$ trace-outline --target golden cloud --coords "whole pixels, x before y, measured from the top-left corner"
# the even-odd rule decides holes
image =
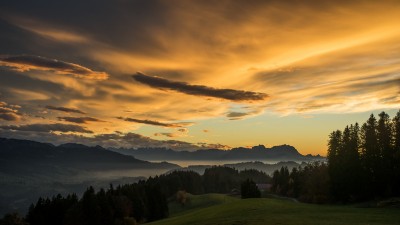
[[[39,56],[27,55],[17,55],[13,56],[4,56],[0,58],[0,65],[3,66],[9,67],[18,71],[24,72],[25,71],[34,70],[53,71],[59,74],[63,74],[72,75],[76,77],[81,78],[97,80],[104,80],[108,79],[108,74],[104,72],[100,72],[94,71],[90,69],[77,64],[62,61],[54,59],[51,59]]]

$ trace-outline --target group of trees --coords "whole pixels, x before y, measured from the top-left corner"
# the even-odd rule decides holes
[[[331,133],[329,137],[328,151],[329,173],[331,181],[331,192],[334,199],[345,202],[361,200],[379,197],[386,197],[400,194],[400,110],[392,120],[385,112],[380,113],[377,120],[373,114],[361,127],[357,124],[346,126],[343,131],[338,130]]]
[[[151,221],[164,218],[168,216],[168,209],[166,197],[161,191],[160,186],[152,180],[148,180],[137,183],[119,186],[115,188],[111,185],[108,190],[100,189],[97,193],[93,187],[89,187],[84,193],[80,200],[75,194],[64,197],[58,195],[50,199],[39,198],[36,204],[32,204],[26,217],[26,221],[31,225],[91,225],[127,225],[136,224],[136,221]]]
[[[303,167],[295,168],[294,167],[290,173],[287,167],[283,167],[279,170],[277,170],[273,173],[271,190],[272,192],[280,195],[298,199],[303,202],[318,203],[324,203],[328,201],[330,197],[329,188],[329,181],[328,168],[327,164],[319,162],[314,162],[316,163],[309,164]]]
[[[360,127],[358,123],[345,127],[343,131],[339,130],[333,132],[329,135],[328,148],[327,163],[318,163],[310,164],[302,168],[294,168],[291,172],[284,167],[274,172],[272,179],[272,191],[281,195],[296,198],[302,201],[315,203],[332,202],[341,202],[346,203],[400,195],[400,110],[392,120],[386,112],[380,113],[378,119],[372,114],[366,122]]]
[[[161,187],[161,191],[167,196],[174,196],[178,190],[183,190],[192,194],[217,193],[229,193],[233,189],[240,189],[241,183],[247,179],[249,179],[257,183],[270,183],[271,177],[264,172],[252,169],[248,169],[240,171],[231,167],[219,166],[214,166],[206,169],[203,175],[201,175],[192,171],[176,171],[149,179],[150,180],[155,180]]]
[[[153,221],[164,218],[168,216],[168,199],[175,199],[185,206],[186,200],[186,192],[192,194],[215,193],[228,193],[233,189],[239,189],[242,182],[250,179],[260,183],[266,183],[272,178],[263,172],[255,170],[247,170],[239,171],[230,167],[217,166],[206,169],[203,177],[194,171],[176,171],[166,174],[149,178],[136,183],[119,186],[115,188],[111,185],[107,190],[101,189],[96,192],[93,187],[89,187],[80,199],[76,194],[71,194],[65,197],[58,195],[51,198],[39,198],[36,204],[32,204],[26,217],[24,220],[16,214],[8,214],[0,221],[0,225],[21,224],[42,225],[130,225],[139,222]]]
[[[261,193],[259,189],[254,181],[250,179],[247,179],[241,183],[241,196],[243,199],[248,198],[259,198],[261,197]]]
[[[239,171],[233,168],[227,167],[218,166],[206,169],[203,178],[204,191],[207,193],[229,193],[233,189],[240,189],[242,183],[248,179],[252,180],[256,183],[268,183],[271,181],[271,177],[264,172],[252,169]]]

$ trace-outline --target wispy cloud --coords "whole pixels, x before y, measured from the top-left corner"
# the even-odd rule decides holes
[[[4,56],[0,57],[0,65],[12,68],[19,71],[40,70],[49,71],[53,71],[59,74],[63,74],[72,75],[76,77],[88,79],[99,80],[104,80],[108,78],[108,74],[104,72],[97,72],[85,67],[74,63],[66,62],[60,60],[47,58],[39,56],[31,55],[14,55],[12,56]]]
[[[139,82],[155,88],[166,90],[171,90],[183,93],[190,95],[205,96],[223,99],[234,101],[256,101],[265,100],[268,96],[267,94],[263,93],[247,91],[230,89],[220,89],[212,87],[201,85],[192,85],[185,82],[181,82],[173,81],[159,77],[149,76],[142,73],[137,73],[132,77]]]
[[[162,136],[170,138],[173,138],[184,137],[188,136],[189,130],[188,128],[178,128],[180,129],[176,129],[176,131],[172,132],[160,132],[154,133],[154,136]]]
[[[49,133],[50,132],[56,132],[56,131],[61,132],[65,132],[86,133],[93,133],[93,132],[81,126],[76,125],[57,123],[53,123],[55,124],[37,124],[17,125],[8,125],[0,126],[0,129],[7,130],[18,131],[39,132]]]
[[[173,128],[178,128],[190,126],[194,124],[195,123],[189,122],[169,123],[167,123],[151,120],[144,120],[132,118],[128,118],[118,117],[117,118],[125,121],[139,123],[151,125],[158,126]]]
[[[167,132],[161,132],[159,133],[154,133],[154,136],[163,136],[171,138],[177,137],[181,136],[177,133]]]
[[[242,106],[235,109],[231,109],[230,111],[226,113],[226,117],[230,119],[228,120],[240,120],[245,118],[250,117],[256,116],[264,112],[265,105],[256,105],[254,106]]]
[[[80,124],[84,124],[88,122],[103,122],[105,121],[101,120],[91,117],[56,117],[60,120],[63,121],[76,123]]]
[[[73,113],[86,114],[86,113],[80,110],[72,108],[64,107],[60,107],[48,105],[49,106],[44,107],[47,109],[59,111],[71,113]]]
[[[180,132],[187,133],[188,131],[188,129],[186,128],[179,128],[178,131]]]
[[[243,117],[248,115],[248,113],[246,112],[228,112],[226,116],[230,118],[238,118]]]

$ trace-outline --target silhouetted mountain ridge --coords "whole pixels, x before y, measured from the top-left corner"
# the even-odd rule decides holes
[[[201,160],[206,161],[211,161],[216,160],[221,161],[258,161],[262,160],[285,161],[307,161],[322,160],[325,158],[320,156],[304,155],[300,154],[295,147],[288,145],[281,145],[268,148],[263,145],[258,145],[250,148],[242,147],[232,148],[231,150],[205,149],[193,151],[177,151],[165,148],[150,148],[126,149],[122,148],[116,149],[109,149],[124,154],[133,156],[136,158],[144,160],[193,160],[197,161]]]
[[[180,167],[174,164],[164,163],[152,163],[137,159],[133,156],[129,156],[108,150],[100,146],[91,147],[79,144],[71,143],[64,144],[57,146],[51,144],[25,140],[0,138],[0,160],[1,164],[0,168],[7,170],[16,169],[20,170],[24,168],[31,170],[35,170],[35,167],[40,165],[42,167],[45,165],[52,168],[53,166],[72,169],[87,170],[129,169],[144,168],[142,169],[163,168],[175,168]]]

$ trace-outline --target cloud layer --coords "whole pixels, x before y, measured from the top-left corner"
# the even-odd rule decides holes
[[[139,82],[150,86],[151,87],[160,89],[165,90],[171,90],[183,93],[190,95],[204,96],[217,98],[229,100],[234,101],[256,101],[265,100],[268,96],[267,94],[255,92],[246,91],[230,89],[219,89],[211,87],[200,85],[192,85],[185,82],[181,82],[173,81],[159,77],[149,76],[142,73],[137,73],[132,76],[135,80]]]
[[[229,149],[230,146],[220,144],[198,143],[192,143],[175,140],[156,140],[139,134],[128,132],[130,133],[118,133],[100,134],[89,137],[80,135],[72,134],[41,133],[26,132],[17,130],[17,131],[4,130],[0,129],[0,137],[12,138],[25,139],[43,142],[50,142],[55,144],[76,143],[84,144],[90,146],[100,145],[107,148],[112,147],[136,148],[147,147],[161,147],[168,148],[180,151],[192,151],[202,149]]]
[[[94,71],[90,69],[77,64],[62,61],[55,59],[51,59],[39,56],[29,55],[16,55],[12,56],[6,56],[0,57],[0,65],[8,67],[20,71],[38,70],[49,71],[53,71],[59,74],[63,74],[72,75],[76,77],[88,79],[99,80],[104,80],[108,78],[108,74],[104,72],[100,72]]]
[[[66,132],[87,133],[93,133],[93,132],[81,126],[68,124],[56,123],[54,124],[37,124],[17,125],[8,125],[0,126],[0,129],[6,130],[17,131],[39,132],[44,132],[46,133],[59,131],[57,132]]]

